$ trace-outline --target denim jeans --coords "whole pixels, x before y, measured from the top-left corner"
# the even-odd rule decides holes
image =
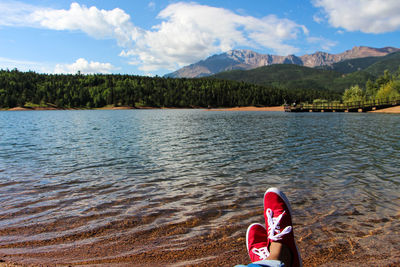
[[[283,267],[285,266],[283,262],[276,260],[264,260],[260,261],[254,262],[253,263],[246,265],[237,265],[234,267]]]

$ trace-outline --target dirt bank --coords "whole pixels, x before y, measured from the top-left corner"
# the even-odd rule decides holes
[[[375,113],[400,113],[400,106],[393,106],[395,107],[391,107],[383,109],[372,111],[370,112]]]
[[[207,109],[210,111],[284,111],[284,107],[282,106],[263,107],[247,106],[245,107],[237,107],[229,108],[225,108]]]

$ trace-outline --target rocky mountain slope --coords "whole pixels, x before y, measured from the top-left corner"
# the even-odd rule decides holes
[[[248,70],[264,66],[276,64],[293,64],[302,66],[313,67],[328,66],[345,60],[357,58],[372,57],[378,57],[387,55],[394,52],[400,51],[400,49],[391,47],[379,48],[375,48],[362,46],[358,46],[339,54],[331,54],[324,52],[317,52],[313,54],[305,55],[299,57],[294,55],[283,56],[264,54],[260,54],[250,50],[233,50],[220,54],[211,56],[206,59],[182,68],[172,73],[165,75],[166,77],[181,78],[189,78],[209,76],[220,72],[238,69],[241,70]]]

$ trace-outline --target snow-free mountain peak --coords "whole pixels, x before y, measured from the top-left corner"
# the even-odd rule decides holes
[[[400,51],[400,49],[392,47],[376,48],[361,46],[357,46],[340,54],[332,54],[319,51],[312,54],[307,54],[299,57],[295,55],[281,56],[278,55],[262,54],[249,50],[242,49],[238,50],[231,50],[224,53],[213,55],[204,60],[198,62],[184,67],[176,71],[166,75],[166,77],[183,78],[191,78],[209,76],[223,71],[227,71],[235,69],[246,70],[253,69],[258,67],[276,64],[293,64],[310,67],[324,66],[328,66],[342,61],[348,59],[376,56],[384,56],[390,53]]]

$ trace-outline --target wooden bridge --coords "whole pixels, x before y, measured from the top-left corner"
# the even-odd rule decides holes
[[[400,97],[396,98],[376,99],[373,100],[361,101],[343,103],[337,103],[333,102],[314,104],[303,103],[296,105],[284,105],[285,112],[364,112],[376,110],[390,107],[400,105]]]

